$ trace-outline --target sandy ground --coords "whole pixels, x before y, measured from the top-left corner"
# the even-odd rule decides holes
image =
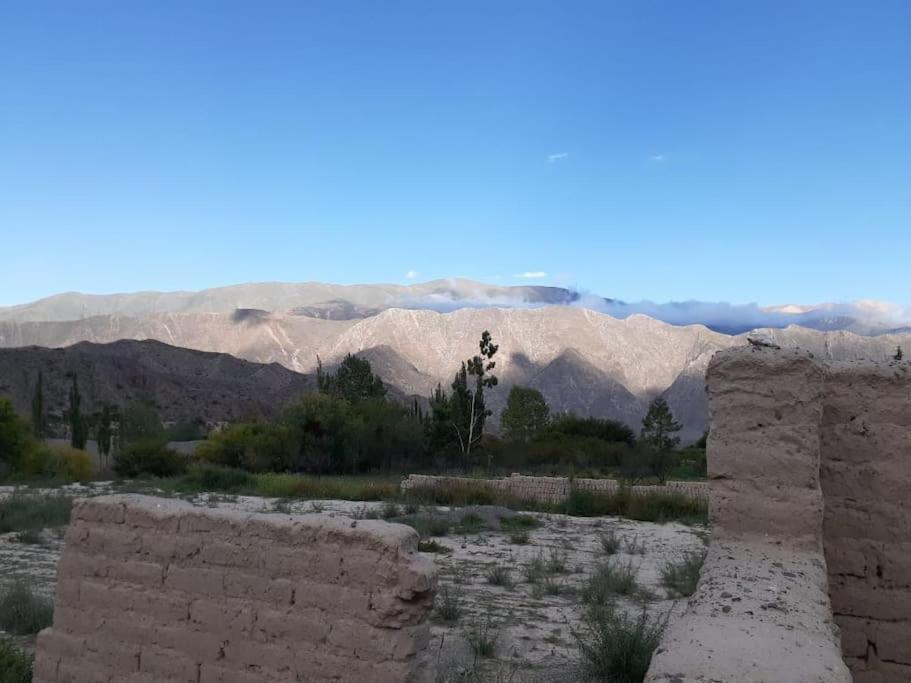
[[[460,680],[467,671],[478,667],[485,672],[483,679],[498,681],[548,681],[574,674],[579,656],[573,631],[579,631],[583,608],[577,592],[593,569],[606,559],[600,544],[600,535],[611,530],[636,548],[622,544],[617,560],[631,562],[637,571],[637,580],[643,592],[651,594],[645,604],[655,614],[680,613],[685,601],[670,599],[660,580],[660,567],[690,550],[703,549],[707,536],[706,528],[675,523],[657,524],[614,518],[579,518],[552,514],[522,513],[539,519],[541,526],[528,530],[528,543],[515,544],[508,531],[484,530],[477,533],[460,533],[457,528],[434,540],[447,552],[427,553],[438,565],[440,591],[448,590],[456,596],[463,613],[456,623],[444,623],[435,612],[432,618],[432,635],[429,653],[441,680]],[[14,533],[0,535],[0,585],[19,579],[48,596],[55,590],[56,566],[62,551],[62,530],[43,530],[40,544],[21,543]],[[276,513],[315,512],[333,516],[370,517],[389,513],[382,503],[363,503],[331,500],[283,502],[267,498],[203,494],[185,497],[197,505]],[[548,594],[525,579],[525,566],[538,556],[565,564],[565,572],[551,574],[550,582],[558,586],[558,594]],[[481,660],[475,657],[466,636],[486,624],[497,637],[494,657]],[[112,491],[109,484],[100,483],[87,487],[75,486],[49,492],[73,495],[95,495]],[[491,585],[486,577],[491,567],[498,564],[510,569],[511,587]],[[460,514],[447,508],[424,507],[420,513]],[[620,602],[628,610],[641,610],[641,599]],[[480,516],[495,519],[502,509],[479,509]],[[0,487],[0,498],[13,491],[8,487]]]

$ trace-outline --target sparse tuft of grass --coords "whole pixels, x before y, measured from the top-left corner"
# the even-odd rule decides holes
[[[423,514],[419,514],[414,516],[400,519],[401,523],[411,526],[419,533],[422,539],[444,536],[448,534],[450,527],[449,519],[445,515]]]
[[[26,494],[14,494],[0,502],[0,533],[5,533],[13,531],[21,532],[46,528],[63,526],[69,523],[72,504],[72,500],[66,496],[52,495],[45,496]]]
[[[380,512],[380,518],[387,520],[400,516],[399,506],[394,501],[385,501]]]
[[[34,593],[29,587],[21,583],[15,583],[0,594],[0,629],[14,635],[32,635],[51,625],[53,617],[53,603],[51,599]]]
[[[523,567],[523,574],[526,581],[531,584],[537,584],[547,573],[546,565],[547,565],[543,552],[540,552],[531,558]]]
[[[600,542],[603,552],[608,555],[614,555],[619,551],[621,544],[621,539],[613,529],[600,535]]]
[[[637,571],[631,562],[624,562],[609,560],[597,566],[594,572],[586,581],[581,592],[582,600],[591,605],[603,606],[609,603],[617,595],[632,596],[637,592],[638,586],[636,578]]]
[[[624,547],[624,553],[632,555],[646,555],[646,546],[639,540],[638,536],[634,536],[631,538],[626,538],[623,543]]]
[[[704,551],[687,551],[678,560],[666,563],[661,569],[662,584],[667,588],[670,594],[684,597],[688,597],[694,594],[697,588],[701,569],[706,555]]]
[[[37,545],[42,543],[42,539],[40,529],[28,529],[19,532],[16,534],[16,538],[19,543],[26,544]]]
[[[527,545],[529,542],[529,535],[527,531],[517,531],[510,534],[510,543],[516,545]]]
[[[530,515],[520,515],[509,517],[501,517],[499,520],[500,528],[505,531],[526,531],[538,528],[542,525],[541,521]]]
[[[455,528],[456,532],[465,535],[473,535],[481,532],[487,529],[487,526],[482,518],[472,513],[469,513],[461,518]]]
[[[493,657],[496,650],[496,646],[499,634],[495,626],[489,616],[483,621],[476,621],[472,626],[465,634],[466,639],[475,657],[488,658]]]
[[[449,623],[457,622],[461,616],[463,612],[461,601],[457,593],[448,586],[445,585],[440,588],[435,597],[435,607],[436,613],[440,620]]]
[[[561,580],[557,580],[552,576],[544,575],[541,580],[533,585],[532,594],[534,598],[539,598],[545,595],[556,596],[564,594],[568,592],[569,588],[565,582]]]
[[[583,620],[583,630],[574,633],[581,657],[583,670],[593,680],[608,681],[619,683],[642,683],[667,623],[668,616],[652,617],[643,606],[638,616],[634,619],[612,605],[589,610]]]
[[[15,646],[13,642],[6,639],[0,638],[0,683],[31,683],[32,679],[33,657],[24,651]]]
[[[486,579],[489,584],[506,588],[512,588],[513,582],[510,569],[504,565],[494,564],[487,571],[485,575]]]
[[[546,569],[549,574],[561,574],[568,573],[567,564],[567,554],[565,551],[561,552],[556,548],[551,548],[546,563]]]
[[[421,552],[444,554],[449,554],[453,551],[449,547],[439,543],[435,540],[430,540],[428,541],[420,541],[418,545],[418,550]]]

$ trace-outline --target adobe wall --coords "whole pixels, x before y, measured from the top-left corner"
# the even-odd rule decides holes
[[[708,458],[713,539],[697,590],[683,617],[670,626],[653,661],[647,681],[750,680],[850,681],[846,661],[855,680],[888,683],[911,680],[911,467],[911,367],[908,363],[822,362],[806,351],[748,347],[718,352],[709,365],[707,380],[711,417]]]
[[[420,657],[429,639],[428,613],[431,609],[435,577],[433,563],[417,554],[418,534],[408,527],[378,521],[339,519],[318,515],[287,515],[250,513],[194,507],[183,501],[128,495],[77,500],[59,568],[53,627],[38,635],[34,682],[39,683],[74,681],[188,681],[193,683],[283,681],[392,681],[425,680],[429,676]]]
[[[911,363],[838,362],[828,364],[821,430],[821,478],[825,501],[824,537],[832,605],[841,633],[842,650],[857,683],[882,683],[911,680]]]
[[[553,477],[538,477],[513,474],[509,477],[497,479],[479,479],[463,477],[451,477],[413,474],[404,479],[401,486],[403,491],[423,489],[446,489],[481,486],[517,499],[545,503],[559,503],[567,498],[572,488],[599,493],[613,493],[619,491],[621,483],[612,479],[604,479]],[[706,482],[676,482],[672,481],[663,486],[633,486],[629,489],[634,493],[655,493],[678,494],[702,500],[708,499],[709,487]]]

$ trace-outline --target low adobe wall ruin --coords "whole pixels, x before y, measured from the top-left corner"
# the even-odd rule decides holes
[[[507,478],[493,479],[423,475],[411,474],[403,481],[401,487],[403,491],[426,489],[451,489],[485,487],[513,498],[521,500],[552,504],[564,501],[573,489],[596,493],[615,493],[621,489],[621,483],[612,479],[577,478],[571,479],[564,477],[539,477],[514,474]],[[660,486],[631,486],[627,488],[633,493],[649,493],[678,494],[700,500],[708,500],[709,488],[705,482],[678,482],[672,481]]]
[[[429,674],[421,657],[429,638],[428,614],[431,608],[435,578],[433,563],[417,553],[418,534],[408,527],[377,521],[338,519],[320,515],[279,515],[198,508],[182,501],[129,495],[77,500],[59,568],[53,627],[38,635],[34,682],[39,683],[74,681],[186,681],[194,683],[284,681],[392,681],[426,680]]]
[[[713,680],[850,682],[888,683],[911,680],[911,520],[907,493],[911,488],[911,369],[907,363],[823,362],[804,351],[753,347],[720,351],[710,363],[707,379],[711,416],[708,457],[713,538],[697,590],[684,613],[666,632],[646,680],[678,683]]]

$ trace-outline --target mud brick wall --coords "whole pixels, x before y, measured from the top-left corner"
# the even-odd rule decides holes
[[[821,430],[821,478],[825,501],[824,538],[833,611],[841,631],[842,649],[857,683],[886,683],[911,680],[911,363],[838,362],[828,364]]]
[[[378,521],[339,519],[318,515],[291,515],[248,513],[194,507],[182,501],[129,495],[77,500],[59,568],[53,627],[38,634],[34,681],[40,683],[75,681],[185,681],[195,683],[285,681],[394,681],[425,680],[428,675],[422,656],[429,638],[428,614],[431,609],[435,579],[433,563],[416,553],[418,534],[408,527]]]
[[[586,491],[605,493],[612,493],[618,491],[621,485],[618,481],[610,479],[577,478],[572,480],[562,477],[537,477],[514,474],[507,478],[495,479],[481,479],[424,475],[411,475],[402,482],[402,491],[421,489],[440,489],[482,486],[515,498],[544,503],[559,503],[566,499],[573,487]],[[635,493],[675,493],[703,500],[708,498],[709,488],[705,482],[669,482],[663,486],[633,486],[629,488]]]
[[[835,645],[857,683],[900,683],[911,679],[911,362],[826,362],[800,350],[741,348],[719,352],[711,361],[707,375],[711,420],[708,461],[713,539],[697,591],[682,618],[670,628],[650,672],[649,681],[742,680],[843,681],[847,675],[834,660]]]

